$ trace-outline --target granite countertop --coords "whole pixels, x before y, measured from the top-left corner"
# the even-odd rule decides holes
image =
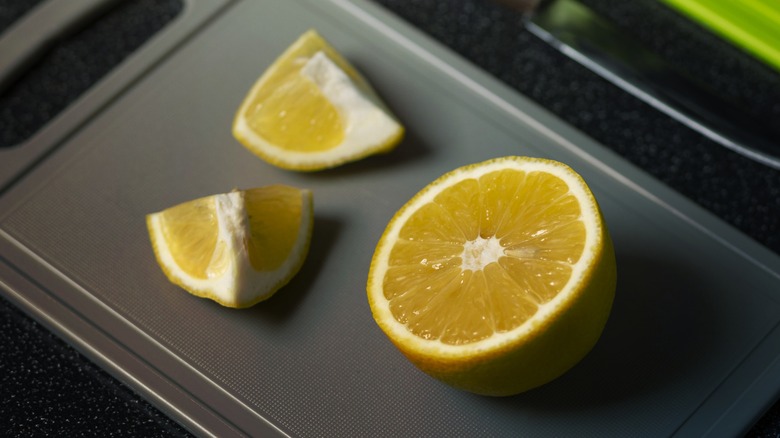
[[[524,29],[518,13],[489,0],[375,0],[394,13],[544,107],[773,251],[780,255],[780,172],[731,152],[659,112],[560,54]],[[183,428],[4,299],[0,298],[0,371],[0,415],[3,419],[0,429],[2,436],[75,435],[119,436],[167,436],[188,435]],[[770,126],[780,119],[780,74],[754,60],[660,4],[657,0],[582,0],[692,77],[700,78],[756,120]],[[780,404],[770,409],[748,434],[753,437],[780,435]],[[140,8],[151,10],[151,2],[138,2]]]

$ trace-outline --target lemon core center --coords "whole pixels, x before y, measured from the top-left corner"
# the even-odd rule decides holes
[[[484,238],[479,235],[476,239],[465,242],[463,253],[461,257],[462,261],[462,270],[479,271],[483,269],[491,263],[498,262],[498,259],[504,255],[504,249],[497,238],[492,237]]]

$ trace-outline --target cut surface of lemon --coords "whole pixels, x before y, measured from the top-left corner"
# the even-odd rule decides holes
[[[305,33],[286,50],[264,73],[252,87],[238,110],[233,122],[233,136],[248,149],[271,164],[291,170],[312,171],[333,167],[378,153],[391,151],[403,137],[404,129],[382,102],[370,85],[351,64],[315,31],[311,30]]]
[[[486,395],[511,395],[537,387],[559,376],[580,361],[594,347],[608,319],[616,288],[616,265],[612,243],[596,200],[582,178],[569,167],[556,161],[524,157],[504,157],[455,169],[427,185],[394,215],[379,241],[372,260],[367,283],[368,301],[377,324],[410,361],[427,373],[455,387]]]
[[[147,225],[156,259],[168,279],[194,295],[211,299],[225,306],[239,308],[251,306],[270,297],[299,271],[307,254],[311,237],[313,221],[313,203],[311,191],[283,185],[272,185],[209,196],[189,201],[147,216]]]

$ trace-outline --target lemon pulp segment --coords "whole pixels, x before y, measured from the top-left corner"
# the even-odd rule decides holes
[[[251,234],[247,244],[250,263],[257,271],[272,271],[278,269],[287,259],[294,248],[303,221],[307,216],[303,214],[304,200],[300,195],[298,189],[282,185],[276,185],[261,189],[248,189],[245,194],[247,215]]]
[[[336,109],[313,82],[299,73],[304,66],[303,59],[296,59],[284,70],[272,76],[258,94],[256,104],[248,107],[244,116],[248,121],[249,127],[270,142],[281,148],[298,152],[310,152],[323,151],[333,148],[343,141],[345,127],[340,115]]]
[[[571,276],[572,266],[583,253],[585,231],[580,216],[580,205],[560,178],[546,173],[515,170],[501,170],[460,182],[444,190],[430,203],[413,213],[399,233],[399,239],[390,255],[389,265],[383,288],[395,318],[423,339],[437,339],[446,344],[463,344],[487,338],[494,333],[512,330],[536,313],[538,307],[555,297]],[[531,191],[518,187],[535,187]]]
[[[214,198],[208,197],[198,199],[169,208],[161,213],[161,223],[164,239],[175,262],[184,272],[196,278],[203,279],[207,278],[210,271],[214,276],[220,274],[213,269],[209,270],[214,255],[217,242],[218,226]]]

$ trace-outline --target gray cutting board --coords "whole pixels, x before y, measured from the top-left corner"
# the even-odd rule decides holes
[[[52,152],[0,195],[0,289],[9,298],[196,433],[223,436],[277,432],[294,436],[600,436],[731,435],[745,430],[773,401],[779,388],[780,259],[526,99],[372,4],[356,0],[265,0],[229,2],[188,34],[183,33],[163,61],[149,60],[127,87],[89,96],[80,105],[103,100],[94,111],[66,115],[30,144]],[[566,162],[583,175],[598,198],[615,242],[619,273],[616,303],[602,339],[587,357],[563,377],[536,390],[510,398],[487,398],[454,390],[422,374],[406,361],[374,324],[365,298],[365,282],[373,249],[390,217],[405,201],[434,178],[460,165],[511,154],[547,157]],[[254,157],[230,136],[232,116],[252,83],[286,46],[309,28],[316,28],[365,74],[407,128],[407,137],[394,152],[321,173],[302,174],[279,170]],[[311,252],[300,274],[271,300],[246,310],[233,310],[190,296],[168,282],[153,259],[143,216],[194,197],[280,182],[314,190],[315,222]],[[226,3],[190,0],[182,21],[205,4]]]

